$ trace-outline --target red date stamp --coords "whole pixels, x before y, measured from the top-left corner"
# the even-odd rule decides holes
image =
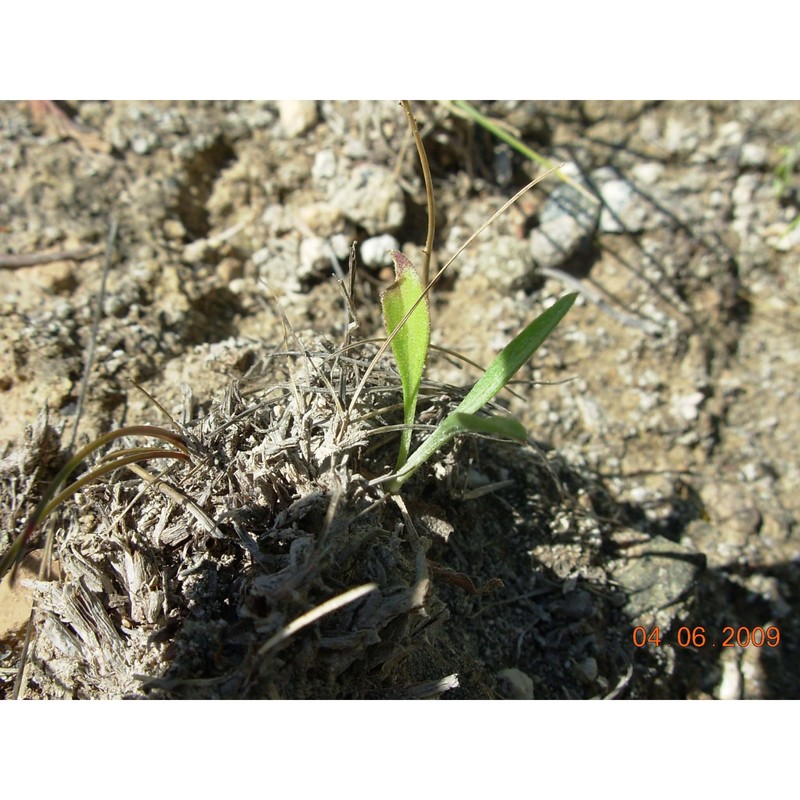
[[[718,638],[703,626],[691,627],[683,626],[678,628],[674,640],[668,640],[662,636],[659,627],[648,629],[643,626],[638,626],[633,629],[632,636],[633,643],[636,648],[642,648],[648,645],[657,647],[666,646],[675,646],[680,648],[727,647],[747,647],[751,645],[759,648],[764,646],[774,648],[780,644],[781,637],[780,630],[775,626],[768,627],[726,626],[722,628]]]

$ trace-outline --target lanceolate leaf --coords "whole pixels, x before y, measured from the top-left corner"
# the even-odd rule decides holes
[[[401,378],[404,403],[404,429],[397,461],[397,470],[404,465],[408,456],[418,394],[430,339],[430,323],[427,299],[423,298],[394,337],[391,344]],[[412,307],[423,294],[423,287],[416,271],[410,261],[399,251],[390,251],[395,267],[396,280],[381,296],[384,319],[387,331],[390,336],[401,323]]]
[[[494,397],[509,381],[519,369],[534,353],[565,315],[576,299],[578,293],[571,293],[561,298],[532,322],[505,347],[459,405],[420,446],[387,485],[390,491],[396,492],[429,457],[457,434],[473,430],[479,425],[486,427],[488,421],[484,418],[476,425],[473,415]],[[513,434],[511,429],[498,431],[504,435]]]

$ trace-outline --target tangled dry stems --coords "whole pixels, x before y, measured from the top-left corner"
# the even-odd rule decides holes
[[[353,414],[345,419],[348,395],[369,362],[365,355],[339,354],[320,341],[315,352],[268,358],[269,377],[259,390],[250,381],[231,384],[200,422],[188,429],[196,447],[195,466],[175,465],[153,481],[162,491],[142,491],[142,483],[124,480],[83,490],[78,517],[68,522],[57,547],[63,577],[59,584],[39,585],[44,623],[34,668],[35,682],[52,684],[45,693],[111,697],[141,695],[143,689],[164,696],[364,696],[396,683],[400,666],[425,633],[446,617],[446,609],[431,590],[426,553],[432,537],[370,482],[391,459],[386,454],[395,444],[394,424],[402,419],[402,399],[396,377],[385,365],[374,370]],[[375,588],[323,618],[301,636],[280,636],[292,622],[350,589],[370,584]],[[439,386],[426,411],[430,418],[442,417],[458,399],[441,403],[447,387]]]

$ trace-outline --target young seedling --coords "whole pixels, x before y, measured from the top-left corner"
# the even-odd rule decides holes
[[[537,179],[516,195],[471,237],[424,288],[415,269],[407,257],[395,250],[390,253],[395,266],[395,281],[381,296],[384,320],[389,338],[375,357],[373,365],[390,343],[402,382],[404,413],[404,427],[394,474],[385,479],[389,491],[395,493],[437,451],[457,435],[464,433],[487,434],[525,441],[528,436],[523,426],[513,418],[493,416],[477,416],[478,412],[505,386],[552,332],[574,303],[577,293],[565,295],[533,321],[504,348],[454,411],[444,419],[409,458],[412,428],[420,384],[430,342],[430,323],[427,295],[431,288],[459,253],[464,249],[506,208],[539,180]],[[434,218],[432,186],[424,146],[408,104],[404,101],[403,106],[414,134],[425,178],[429,221]],[[432,228],[429,224],[426,246],[426,267],[432,243]],[[366,380],[365,375],[356,395]]]
[[[467,433],[497,435],[521,441],[527,440],[527,432],[521,424],[512,418],[495,416],[477,416],[478,412],[503,388],[546,339],[574,303],[578,293],[567,294],[533,321],[503,349],[453,412],[445,418],[409,458],[411,430],[420,382],[429,344],[429,320],[427,302],[419,302],[422,291],[419,279],[409,260],[400,253],[392,252],[398,279],[383,295],[384,316],[387,332],[391,335],[408,313],[405,329],[394,336],[392,348],[401,378],[404,400],[404,429],[397,461],[396,474],[388,480],[387,489],[396,493],[426,460],[458,434]]]
[[[404,466],[408,457],[419,389],[430,342],[430,319],[427,300],[419,276],[410,261],[399,251],[390,251],[395,267],[396,280],[381,296],[385,324],[390,337],[400,325],[399,330],[392,340],[391,345],[401,378],[404,407],[404,424],[396,466],[397,471]],[[411,309],[410,315],[403,325],[404,318]]]

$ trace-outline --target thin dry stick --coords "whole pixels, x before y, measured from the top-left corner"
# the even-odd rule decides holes
[[[48,253],[18,254],[6,254],[0,255],[0,268],[15,269],[41,265],[66,260],[80,261],[92,258],[100,254],[102,250],[94,246],[86,246],[75,250],[59,251]]]
[[[337,279],[345,301],[345,347],[349,345],[351,339],[352,333],[360,327],[360,322],[358,318],[356,295],[356,279],[357,271],[356,248],[357,244],[354,240],[351,245],[348,261],[348,270],[344,280]]]
[[[189,512],[196,520],[213,538],[224,539],[225,537],[213,520],[199,507],[195,501],[163,480],[166,470],[159,475],[155,475],[134,463],[126,466],[149,484],[155,486],[159,491]],[[131,503],[135,502],[138,496]]]
[[[118,221],[113,217],[111,223],[107,241],[100,288],[98,294],[93,317],[92,329],[89,344],[89,349],[86,357],[75,419],[69,444],[67,449],[71,449],[75,443],[86,397],[88,390],[89,377],[93,364],[97,338],[102,315],[102,311],[106,289],[107,277],[109,272],[113,250],[118,231]]]
[[[428,284],[429,276],[435,230],[435,209],[432,179],[429,164],[426,153],[416,121],[412,114],[409,102],[404,100],[401,105],[407,117],[414,138],[423,172],[426,191],[428,223],[426,241],[424,250],[425,258],[422,270],[422,284]]]

